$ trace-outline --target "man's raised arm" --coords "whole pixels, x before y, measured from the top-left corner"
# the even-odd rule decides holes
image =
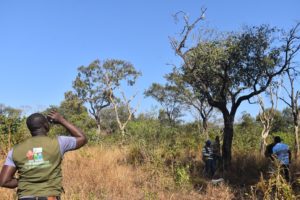
[[[75,137],[76,139],[76,149],[80,148],[81,147],[87,143],[87,138],[83,132],[78,128],[76,126],[69,122],[61,115],[57,112],[55,111],[51,111],[47,116],[50,120],[51,122],[51,120],[55,123],[60,124],[63,126],[70,132],[71,136]]]

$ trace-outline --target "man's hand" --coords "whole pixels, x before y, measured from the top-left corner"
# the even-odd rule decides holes
[[[63,120],[65,120],[63,116],[59,113],[54,110],[52,110],[47,116],[48,120],[51,122],[55,123],[59,123],[61,124]]]
[[[53,110],[46,116],[51,120],[53,120],[53,123],[58,123],[65,127],[69,132],[72,136],[76,138],[76,149],[80,148],[81,147],[87,143],[87,138],[83,132],[78,128],[74,125],[66,120],[62,115],[57,112]]]

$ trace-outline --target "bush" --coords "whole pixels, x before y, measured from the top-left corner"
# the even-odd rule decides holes
[[[179,186],[184,186],[188,184],[189,184],[190,179],[189,174],[189,166],[183,167],[185,166],[179,166],[175,168],[174,177],[175,183]]]
[[[291,200],[296,199],[296,197],[292,189],[290,184],[286,182],[286,180],[282,177],[281,172],[282,171],[281,166],[279,162],[275,162],[276,167],[275,171],[270,172],[271,174],[269,179],[264,179],[263,175],[261,175],[260,181],[254,186],[252,188],[251,198],[254,200],[258,199],[271,200],[279,200],[286,199]]]

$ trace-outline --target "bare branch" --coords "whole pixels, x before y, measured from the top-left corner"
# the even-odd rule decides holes
[[[186,52],[183,52],[182,49],[185,48],[187,39],[189,35],[194,28],[200,21],[204,19],[204,16],[207,9],[205,8],[201,10],[201,15],[195,21],[191,23],[190,24],[189,19],[186,14],[186,13],[181,11],[175,14],[176,18],[178,14],[184,14],[183,17],[185,24],[185,25],[181,33],[182,37],[183,38],[179,41],[173,38],[170,38],[171,42],[171,44],[177,55],[178,55],[188,64],[186,57]],[[190,67],[192,66],[187,66]]]

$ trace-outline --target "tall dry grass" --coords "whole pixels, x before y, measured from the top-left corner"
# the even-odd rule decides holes
[[[226,200],[233,199],[234,195],[230,188],[224,185],[216,186],[208,185],[205,191],[199,192],[195,191],[192,187],[188,187],[180,188],[175,184],[172,176],[167,173],[157,171],[147,166],[138,166],[134,167],[126,163],[127,150],[123,148],[111,147],[113,148],[89,147],[84,147],[82,150],[66,153],[63,163],[63,183],[65,192],[62,196],[62,200],[96,200],[100,199],[107,200],[134,200],[171,199],[175,200],[180,199],[190,200],[197,199],[202,199],[213,200],[222,199]],[[15,190],[0,188],[0,200],[10,200],[15,199]]]
[[[232,199],[232,193],[226,186],[216,187],[209,186],[208,189],[209,196],[204,195],[190,189],[180,188],[176,187],[172,176],[155,171],[144,166],[134,167],[126,163],[127,149],[90,147],[81,150],[77,152],[72,152],[67,155],[64,161],[64,168],[63,166],[65,193],[62,198],[66,200],[85,199],[114,199],[119,200],[160,199],[215,199],[219,199],[220,195],[223,195],[224,199]],[[217,188],[221,191],[216,192]]]

